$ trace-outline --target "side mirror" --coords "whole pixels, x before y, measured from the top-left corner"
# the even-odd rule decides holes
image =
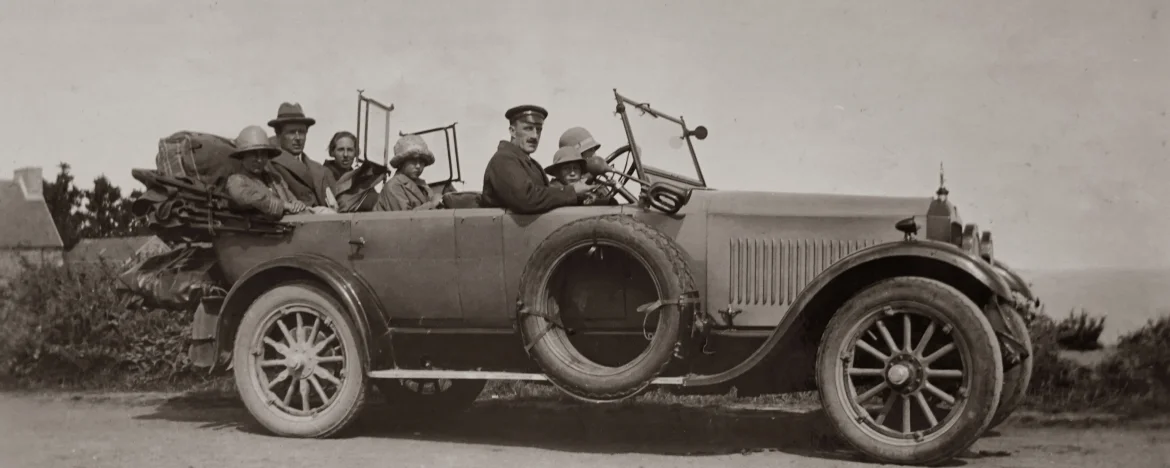
[[[602,157],[594,155],[585,160],[586,171],[595,176],[601,176],[613,171],[613,168],[608,164],[605,161]]]
[[[687,136],[692,136],[700,140],[704,140],[708,135],[708,131],[706,127],[699,125],[695,129],[687,131]]]

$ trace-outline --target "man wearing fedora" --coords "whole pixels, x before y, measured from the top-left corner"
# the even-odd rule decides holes
[[[336,207],[331,188],[336,182],[332,172],[319,163],[309,158],[304,152],[304,148],[308,130],[315,123],[315,119],[306,117],[299,103],[284,102],[279,106],[277,118],[269,121],[268,125],[274,128],[276,135],[275,139],[282,150],[281,154],[272,160],[275,170],[282,176],[297,199],[309,206],[323,206]]]
[[[380,211],[425,210],[440,208],[443,200],[442,194],[432,191],[428,184],[420,176],[425,167],[434,164],[436,158],[419,135],[404,135],[394,145],[393,156],[387,164],[397,172],[388,180],[381,191],[375,210]]]
[[[255,209],[266,215],[278,219],[287,214],[301,213],[307,210],[316,213],[325,213],[333,211],[326,207],[309,207],[297,199],[281,176],[272,170],[269,161],[281,154],[281,150],[271,144],[268,135],[262,127],[253,125],[244,128],[235,140],[236,150],[229,156],[239,161],[243,170],[228,177],[225,184],[225,189],[230,198],[241,207]]]
[[[496,152],[489,161],[485,173],[481,199],[484,206],[505,208],[517,213],[526,214],[544,213],[560,206],[576,205],[581,197],[593,188],[579,181],[566,186],[551,187],[542,166],[530,156],[538,146],[544,122],[549,113],[544,108],[533,105],[523,105],[512,108],[505,112],[505,117],[509,122],[510,141],[500,141]]]

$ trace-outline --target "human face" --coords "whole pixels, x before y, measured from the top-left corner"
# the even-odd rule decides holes
[[[511,142],[521,148],[525,153],[530,154],[534,153],[538,146],[543,128],[543,121],[533,121],[531,117],[525,117],[512,123],[509,128],[511,136]]]
[[[412,179],[417,180],[422,174],[424,167],[421,161],[417,159],[409,159],[400,166],[400,171]]]
[[[574,162],[561,165],[555,171],[557,174],[557,179],[566,184],[571,184],[581,180],[583,173],[582,163],[578,162]]]
[[[301,123],[290,123],[282,126],[279,131],[279,141],[282,148],[297,157],[302,154],[307,136],[308,125]]]
[[[331,155],[343,168],[351,168],[356,157],[356,145],[352,138],[344,135],[337,140]]]
[[[241,164],[247,172],[256,175],[263,173],[264,166],[268,163],[268,158],[258,151],[251,151],[244,154],[241,158]]]

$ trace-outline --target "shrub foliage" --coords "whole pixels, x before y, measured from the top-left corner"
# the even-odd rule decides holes
[[[57,386],[75,388],[134,388],[164,386],[197,377],[186,356],[189,316],[182,312],[163,310],[136,310],[127,308],[114,288],[119,266],[109,263],[58,265],[26,264],[24,274],[0,288],[0,323],[6,324],[0,331],[0,375],[26,386]]]

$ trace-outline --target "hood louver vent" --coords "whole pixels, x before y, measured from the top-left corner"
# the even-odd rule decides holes
[[[859,250],[878,244],[879,240],[779,239],[740,239],[730,240],[730,268],[729,303],[737,305],[782,306],[791,304],[802,290],[820,273],[839,260]]]

